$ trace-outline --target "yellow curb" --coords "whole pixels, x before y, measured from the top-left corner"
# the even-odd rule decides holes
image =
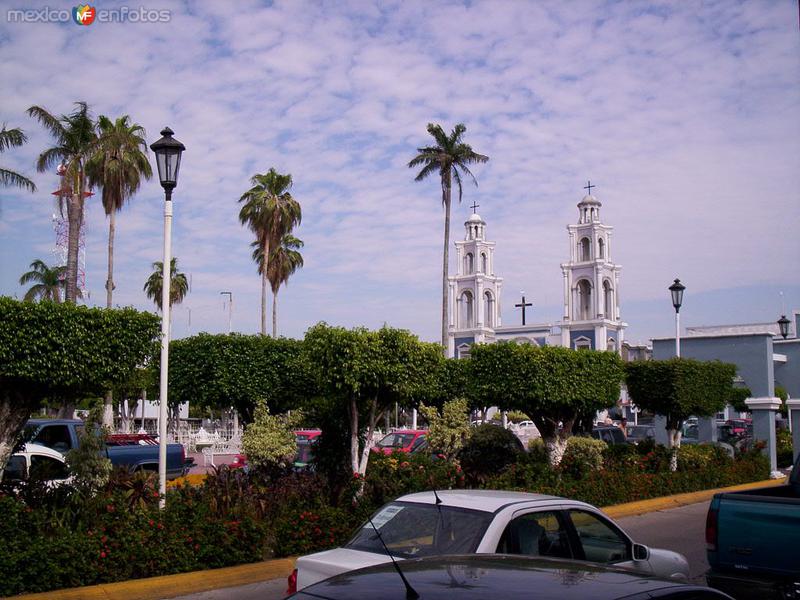
[[[296,556],[224,568],[171,575],[53,591],[49,592],[16,596],[16,600],[151,600],[169,598],[216,589],[246,585],[289,576],[294,566]]]
[[[785,483],[786,478],[761,481],[715,489],[679,494],[604,507],[600,509],[611,518],[620,518],[680,507],[710,500],[716,493],[740,491],[762,487],[776,486]]]

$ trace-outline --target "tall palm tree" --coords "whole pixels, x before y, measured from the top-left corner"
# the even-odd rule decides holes
[[[277,337],[277,297],[279,289],[282,284],[288,283],[288,279],[295,273],[297,269],[302,268],[304,263],[299,249],[303,248],[304,244],[301,240],[288,233],[283,235],[279,243],[272,248],[270,259],[267,269],[267,278],[270,284],[273,295],[273,306],[272,315],[273,337]],[[259,242],[255,241],[251,244],[254,248],[253,253],[253,260],[258,264],[259,274],[264,269],[263,248]]]
[[[32,180],[14,171],[0,167],[0,184],[4,187],[14,186],[29,190],[31,192],[36,192],[36,186]],[[23,131],[19,128],[7,129],[4,123],[0,131],[0,154],[10,147],[19,147],[27,142],[27,138]]]
[[[441,182],[442,200],[445,210],[444,244],[442,282],[442,313],[441,324],[442,344],[446,355],[448,343],[448,275],[451,197],[452,183],[454,179],[458,189],[460,203],[462,196],[461,173],[469,175],[477,187],[477,181],[467,165],[487,162],[490,157],[474,152],[470,145],[463,142],[462,137],[467,128],[462,124],[458,123],[448,136],[438,124],[429,123],[426,130],[435,139],[435,145],[418,148],[418,153],[408,164],[409,169],[422,166],[414,181],[421,181],[434,173],[438,173]]]
[[[292,178],[290,174],[281,174],[271,167],[267,173],[254,175],[251,179],[251,189],[244,193],[238,201],[244,203],[240,210],[239,217],[241,223],[248,226],[255,234],[263,256],[268,258],[266,268],[258,268],[262,278],[261,319],[261,334],[266,336],[266,316],[268,269],[271,256],[270,248],[280,243],[281,238],[301,222],[302,214],[300,205],[291,194]]]
[[[147,297],[153,300],[160,311],[163,311],[162,299],[163,287],[163,261],[158,261],[151,264],[154,270],[145,283],[143,289],[146,293]],[[177,268],[177,258],[173,257],[170,263],[170,307],[183,301],[188,292],[188,281],[185,274],[179,272]]]
[[[41,173],[58,165],[63,165],[63,181],[65,189],[68,224],[68,246],[66,272],[66,301],[74,303],[78,296],[78,257],[80,229],[83,222],[86,182],[86,163],[96,144],[95,126],[86,102],[75,102],[77,108],[69,115],[55,116],[42,107],[33,106],[28,109],[28,115],[38,120],[52,135],[55,145],[40,154],[37,161],[37,170]]]
[[[25,285],[32,282],[36,283],[26,293],[23,299],[26,302],[32,302],[38,299],[61,303],[61,298],[60,294],[64,284],[64,278],[66,270],[66,266],[60,266],[50,267],[40,259],[36,259],[30,265],[31,270],[23,274],[19,280],[20,285]]]
[[[106,284],[108,309],[112,306],[112,297],[115,286],[113,280],[113,261],[115,230],[115,215],[138,190],[143,179],[148,180],[152,177],[152,170],[147,155],[146,133],[143,127],[130,121],[130,117],[126,114],[112,122],[108,117],[101,115],[97,123],[98,141],[93,154],[86,165],[89,183],[102,187],[102,203],[106,214],[109,218],[108,251],[108,274]]]

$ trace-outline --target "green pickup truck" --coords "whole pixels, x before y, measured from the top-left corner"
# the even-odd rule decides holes
[[[707,554],[710,568],[706,578],[710,586],[728,593],[738,600],[753,598],[761,599],[800,600],[800,456],[795,463],[787,485],[760,488],[744,491],[716,494],[712,499],[707,517],[706,530]]]

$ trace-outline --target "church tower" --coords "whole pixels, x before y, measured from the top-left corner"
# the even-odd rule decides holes
[[[473,213],[465,223],[465,238],[461,241],[456,241],[456,275],[449,277],[449,317],[448,356],[458,358],[468,356],[470,343],[479,342],[494,342],[494,328],[501,326],[500,311],[500,299],[502,279],[494,275],[494,256],[495,242],[486,241],[485,235],[486,223],[478,214]]]
[[[601,203],[591,193],[592,186],[589,182],[589,192],[578,205],[578,222],[567,226],[569,234],[570,254],[569,262],[561,264],[564,291],[563,318],[561,324],[561,345],[565,347],[621,351],[626,323],[621,321],[619,306],[619,278],[621,267],[612,262],[611,241],[613,227],[602,223],[600,217]]]

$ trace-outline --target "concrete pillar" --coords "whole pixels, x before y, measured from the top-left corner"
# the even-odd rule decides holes
[[[715,417],[705,417],[701,418],[698,418],[698,441],[701,443],[715,443],[718,439],[718,434]]]
[[[786,402],[788,407],[792,433],[793,455],[794,464],[797,460],[800,453],[800,399],[790,399]]]
[[[418,413],[416,408],[412,408],[412,425],[411,429],[416,430],[417,428],[417,421]]]
[[[768,458],[770,466],[771,477],[783,477],[777,470],[776,447],[776,437],[775,416],[781,405],[781,398],[773,397],[762,397],[760,398],[749,398],[744,401],[752,414],[753,430],[754,441],[764,441],[767,444],[763,451]]]
[[[666,417],[661,415],[655,415],[654,422],[655,443],[662,445],[667,446],[669,445],[668,436],[666,428]]]

